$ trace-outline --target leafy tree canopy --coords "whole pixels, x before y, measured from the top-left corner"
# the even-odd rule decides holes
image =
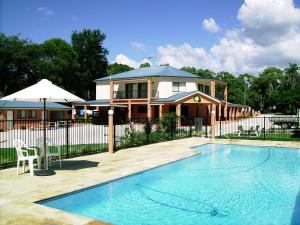
[[[150,67],[151,66],[149,62],[145,62],[145,63],[140,64],[140,68]]]

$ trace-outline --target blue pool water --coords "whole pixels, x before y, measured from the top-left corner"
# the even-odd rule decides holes
[[[194,148],[203,154],[192,157],[114,181],[65,195],[39,202],[40,204],[88,217],[120,225],[166,225],[180,224],[235,225],[239,224],[248,225],[293,225],[300,224],[300,150],[287,148],[213,144],[207,144]]]

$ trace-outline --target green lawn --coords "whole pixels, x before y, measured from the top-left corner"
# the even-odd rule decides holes
[[[93,154],[108,151],[108,145],[106,144],[79,144],[77,145],[70,145],[69,147],[68,154],[67,153],[67,146],[65,145],[60,146],[61,148],[61,154],[63,158],[66,158],[67,156],[71,157],[83,155]],[[0,148],[0,168],[1,168],[8,165],[12,165],[16,163],[17,161],[17,157],[15,148]],[[49,150],[51,153],[51,146]]]
[[[256,140],[269,140],[288,141],[300,141],[300,138],[291,137],[293,136],[293,134],[286,132],[266,132],[264,136],[263,132],[259,137],[252,135],[243,135],[239,136],[236,134],[226,134],[227,137],[231,139],[237,139]],[[223,138],[227,138],[224,136],[220,137]]]

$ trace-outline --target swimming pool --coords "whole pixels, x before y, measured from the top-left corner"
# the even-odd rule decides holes
[[[128,225],[145,224],[149,225],[188,224],[232,224],[255,225],[265,224],[279,225],[290,224],[300,224],[300,150],[289,148],[266,147],[216,144],[207,144],[194,148],[203,153],[201,154],[140,173],[117,180],[39,202],[38,203],[47,206],[88,217],[120,225]]]

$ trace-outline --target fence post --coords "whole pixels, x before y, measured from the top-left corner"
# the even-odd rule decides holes
[[[149,119],[147,116],[146,125],[146,142],[148,145],[149,141],[149,131],[150,133],[149,129],[150,129]]]
[[[221,117],[219,117],[219,122],[220,120],[219,125],[219,134],[221,138],[222,135],[222,128]]]
[[[172,117],[171,119],[170,127],[171,135],[171,139],[173,139],[173,135],[174,123],[173,125],[174,122]],[[175,117],[175,121],[176,123],[176,119]]]
[[[114,152],[116,149],[116,131],[115,133],[116,129],[116,123],[114,123],[113,126],[113,146]]]
[[[69,123],[70,123],[69,119],[67,119],[66,124],[66,148],[67,158],[69,158]]]
[[[192,137],[192,120],[190,117],[189,122],[189,137]]]
[[[206,121],[205,132],[205,137],[208,138],[208,117],[206,117]]]
[[[265,116],[264,118],[264,141],[265,139],[266,128],[265,123]]]

